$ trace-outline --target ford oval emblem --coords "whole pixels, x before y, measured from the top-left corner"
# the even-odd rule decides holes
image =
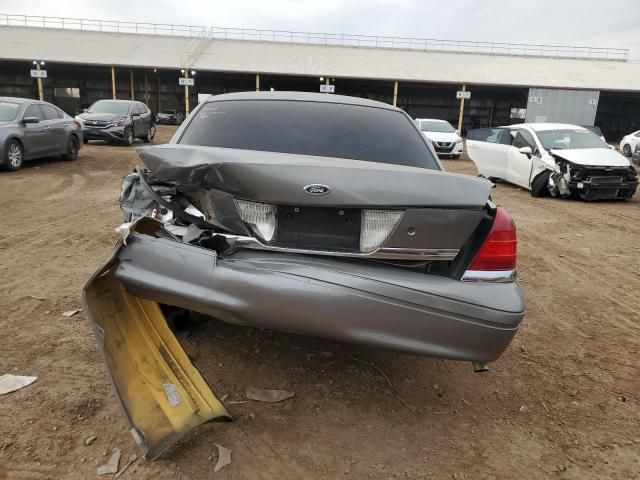
[[[324,195],[330,193],[331,189],[329,186],[322,184],[312,184],[308,185],[303,188],[305,192],[311,195]]]

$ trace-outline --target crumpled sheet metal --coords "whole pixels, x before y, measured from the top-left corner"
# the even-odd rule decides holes
[[[130,427],[131,432],[140,449],[142,456],[154,459],[189,431],[202,423],[214,420],[228,421],[232,418],[194,366],[168,326],[159,305],[155,302],[136,297],[126,292],[115,277],[117,265],[117,252],[126,239],[127,234],[118,243],[111,259],[90,278],[83,291],[83,301],[115,391]],[[160,222],[144,217],[130,226],[129,233],[136,231],[151,234],[161,228]]]

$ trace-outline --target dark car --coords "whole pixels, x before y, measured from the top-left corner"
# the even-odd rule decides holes
[[[164,124],[177,125],[181,124],[185,118],[183,113],[175,110],[164,110],[157,114],[158,123]]]
[[[19,170],[25,161],[40,158],[61,155],[64,160],[76,160],[83,137],[81,124],[57,107],[49,103],[30,99],[7,97],[0,97],[0,166],[8,170]]]
[[[75,117],[83,124],[84,132],[84,142],[86,143],[90,140],[103,140],[115,143],[122,143],[131,146],[136,138],[141,139],[146,143],[154,139],[156,129],[154,116],[150,109],[143,102],[124,100],[98,100],[85,112]]]
[[[120,198],[124,215],[123,236],[110,260],[90,278],[83,295],[86,309],[132,431],[145,456],[152,459],[191,428],[212,418],[229,418],[226,411],[200,377],[168,327],[162,308],[166,305],[199,312],[233,324],[281,330],[411,353],[473,362],[474,371],[485,371],[508,347],[524,315],[524,299],[516,279],[516,229],[508,213],[490,200],[492,183],[482,178],[445,172],[421,132],[405,112],[388,104],[352,97],[294,92],[249,92],[213,96],[199,105],[166,145],[138,149],[143,165],[124,180]]]

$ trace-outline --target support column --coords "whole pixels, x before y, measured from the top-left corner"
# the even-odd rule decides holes
[[[256,74],[256,91],[260,91],[260,75],[258,74]]]
[[[43,95],[43,89],[41,76],[37,78],[38,94],[39,100],[42,101],[44,100]],[[40,61],[36,62],[36,71],[40,71]]]
[[[116,97],[116,86],[115,71],[115,67],[112,66],[111,69],[111,73],[112,93],[112,97],[115,101]]]
[[[185,116],[188,116],[190,111],[189,98],[189,86],[185,84]],[[187,79],[189,78],[189,68],[185,68],[184,78]]]
[[[393,105],[394,107],[397,106],[398,88],[398,81],[394,81],[393,101]]]
[[[459,116],[458,123],[458,131],[459,135],[462,135],[462,125],[464,108],[465,100],[466,99],[462,98],[460,104]],[[463,84],[462,87],[461,91],[464,92],[466,91],[466,84]]]
[[[157,86],[157,105],[156,112],[161,112],[161,90],[160,77],[158,73],[157,79],[157,83],[156,88]]]
[[[130,70],[130,98],[131,100],[135,100],[134,80],[134,75],[133,70]]]

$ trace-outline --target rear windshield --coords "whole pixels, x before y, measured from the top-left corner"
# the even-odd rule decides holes
[[[538,137],[544,148],[548,150],[553,149],[577,149],[600,148],[610,148],[607,144],[601,140],[599,136],[588,130],[576,130],[565,129],[561,130],[556,130],[540,131],[536,132]]]
[[[442,133],[454,133],[455,129],[449,123],[445,121],[441,121],[421,120],[420,125],[422,131]]]
[[[419,133],[408,118],[399,112],[379,108],[330,103],[280,100],[238,100],[209,102],[202,107],[186,129],[179,142],[183,144],[333,157],[393,164],[439,169],[436,161]]]
[[[0,102],[0,122],[6,122],[14,120],[17,116],[19,105],[14,103],[6,102]]]
[[[130,104],[121,102],[109,101],[98,101],[89,108],[88,113],[99,113],[112,114],[127,115],[128,113]]]

